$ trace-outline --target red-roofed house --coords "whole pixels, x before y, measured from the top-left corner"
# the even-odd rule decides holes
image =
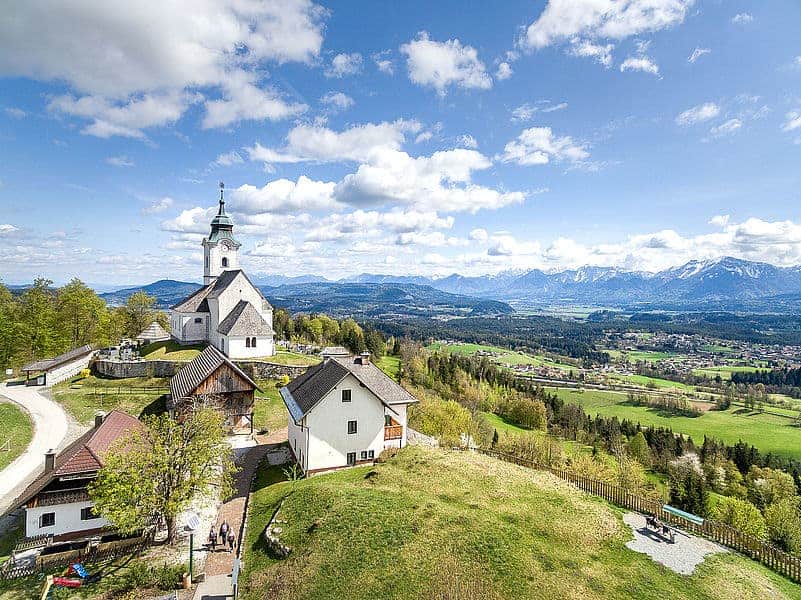
[[[94,427],[57,454],[52,451],[46,453],[44,470],[14,503],[15,507],[25,507],[25,534],[27,538],[51,534],[55,538],[79,538],[81,534],[92,535],[111,524],[91,511],[93,504],[89,498],[87,488],[102,467],[105,454],[120,440],[143,428],[139,419],[115,409],[104,417],[99,415],[96,419]]]

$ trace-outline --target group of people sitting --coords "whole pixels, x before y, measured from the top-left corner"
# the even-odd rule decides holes
[[[218,539],[224,550],[227,542],[228,548],[228,552],[233,552],[235,544],[235,535],[232,529],[225,519],[219,527],[219,538],[216,524],[212,524],[208,538],[208,544],[210,547],[212,552],[216,552],[216,547],[218,543]]]
[[[669,540],[671,544],[675,542],[675,532],[668,524],[661,522],[656,515],[646,516],[646,524],[649,529],[654,529],[657,534],[661,532],[662,536]]]

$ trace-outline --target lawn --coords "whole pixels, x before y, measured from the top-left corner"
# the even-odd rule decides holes
[[[84,424],[92,424],[97,411],[109,412],[114,409],[118,409],[138,417],[147,409],[148,412],[161,412],[166,408],[159,400],[161,396],[168,393],[169,378],[143,378],[109,379],[90,376],[74,383],[67,381],[52,387],[53,398],[61,404],[75,419]]]
[[[0,400],[0,470],[4,469],[18,456],[22,453],[31,441],[33,433],[33,424],[28,414],[14,403]]]
[[[462,343],[444,344],[440,342],[436,342],[428,346],[429,349],[434,351],[442,349],[458,354],[472,355],[480,351],[489,352],[498,355],[490,357],[493,362],[499,364],[506,364],[515,366],[520,365],[547,366],[555,369],[567,371],[578,368],[572,365],[558,362],[544,355],[534,355],[493,346],[467,343]]]
[[[692,576],[680,576],[624,546],[632,531],[622,523],[622,512],[549,475],[476,454],[409,446],[386,463],[325,474],[292,483],[284,481],[280,470],[264,466],[257,476],[250,505],[240,597],[245,600],[343,598],[352,600],[458,598],[466,600],[516,598],[660,599],[667,598],[715,599],[798,598],[801,588],[736,553],[720,554],[708,559]],[[288,560],[274,560],[267,555],[260,536],[282,498],[287,498],[281,508],[281,541],[293,549]]]
[[[254,409],[254,427],[257,432],[266,429],[270,432],[287,426],[287,422],[288,414],[284,403],[280,396],[279,389],[277,380],[258,380],[257,383],[261,391],[257,391]]]
[[[731,378],[731,374],[737,372],[754,372],[758,370],[758,367],[748,366],[739,366],[727,365],[725,366],[721,366],[701,368],[693,370],[693,374],[699,376],[705,376],[712,379],[719,375],[721,379],[728,380]]]
[[[275,355],[253,359],[251,360],[260,360],[278,364],[294,366],[310,366],[319,363],[322,359],[318,356],[278,350]]]
[[[376,365],[390,377],[395,381],[398,381],[398,378],[400,366],[400,358],[386,355],[381,357],[376,361]]]
[[[196,357],[205,347],[205,345],[184,345],[178,344],[174,339],[150,344],[141,348],[140,355],[147,360],[166,360],[189,361]]]
[[[626,418],[646,426],[651,425],[672,428],[674,432],[689,435],[699,445],[703,440],[704,434],[720,439],[730,444],[743,440],[755,446],[763,453],[771,452],[801,460],[801,428],[794,427],[788,418],[748,411],[737,405],[725,411],[709,411],[698,417],[689,417],[668,415],[658,409],[628,404],[626,394],[608,391],[586,390],[582,392],[563,388],[547,388],[565,401],[581,405],[591,415],[616,416],[620,419]]]
[[[679,390],[694,391],[694,387],[683,383],[670,380],[634,374],[630,375],[611,374],[609,379],[614,379],[625,383],[638,385],[646,387],[650,384],[658,388],[674,388]]]

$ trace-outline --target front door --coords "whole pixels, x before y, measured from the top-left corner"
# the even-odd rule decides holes
[[[350,452],[348,453],[347,454],[347,465],[350,466],[354,466],[356,463],[356,452]]]

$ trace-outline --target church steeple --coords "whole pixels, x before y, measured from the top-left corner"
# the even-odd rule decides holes
[[[233,236],[233,220],[225,213],[224,183],[220,181],[220,195],[218,212],[211,222],[211,232],[208,238],[203,239],[204,257],[204,284],[208,284],[224,271],[238,268],[238,250],[241,245]]]

